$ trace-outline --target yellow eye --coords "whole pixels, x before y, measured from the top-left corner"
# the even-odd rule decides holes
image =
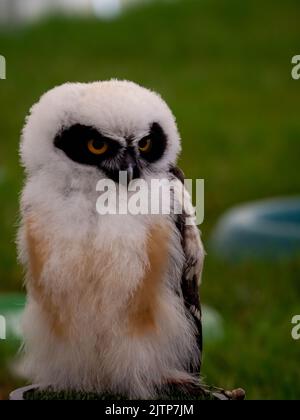
[[[152,142],[150,138],[143,138],[139,143],[139,150],[144,153],[149,152],[151,148],[152,144]]]
[[[92,154],[97,155],[102,155],[106,153],[108,149],[108,144],[101,140],[95,140],[93,139],[88,142],[88,149]]]

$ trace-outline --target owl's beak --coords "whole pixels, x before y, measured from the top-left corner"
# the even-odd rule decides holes
[[[128,185],[134,178],[134,168],[132,164],[130,164],[127,169],[127,173]]]
[[[126,162],[125,167],[123,170],[127,173],[127,181],[128,185],[134,179],[139,178],[140,174],[139,175],[139,170],[138,168],[135,160],[134,157],[129,154],[128,154],[125,161]]]
[[[127,181],[128,185],[135,179],[136,179],[140,177],[140,173],[138,168],[136,164],[129,164],[126,170],[127,174]]]

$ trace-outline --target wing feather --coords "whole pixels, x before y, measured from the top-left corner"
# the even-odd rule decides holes
[[[191,209],[192,205],[189,193],[185,190],[183,213],[177,216],[176,224],[182,238],[182,245],[185,257],[185,266],[182,274],[181,287],[186,309],[188,310],[192,317],[196,326],[197,341],[200,355],[198,366],[191,366],[191,372],[195,374],[200,374],[202,358],[203,343],[202,328],[202,319],[200,297],[199,287],[202,273],[204,258],[204,251],[200,236],[200,233],[195,222],[191,224],[191,214],[186,211],[186,207]],[[172,168],[171,171],[172,176],[179,180],[184,185],[184,173],[178,168]],[[187,218],[189,218],[189,223],[187,223]]]

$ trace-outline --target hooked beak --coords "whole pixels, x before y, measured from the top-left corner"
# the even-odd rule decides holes
[[[134,178],[134,168],[132,164],[129,164],[128,168],[127,169],[127,176],[128,184],[130,184],[130,183]]]
[[[122,166],[118,169],[114,170],[106,170],[106,175],[115,182],[123,185],[127,188],[131,182],[135,179],[141,178],[140,177],[140,171],[138,166],[133,156],[127,155],[123,162]]]
[[[125,168],[122,170],[125,171],[127,174],[127,185],[129,185],[132,181],[140,176],[136,161],[132,155],[128,154],[126,158],[125,165],[124,164]]]

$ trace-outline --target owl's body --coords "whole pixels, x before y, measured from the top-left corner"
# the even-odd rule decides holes
[[[21,208],[22,222],[19,234],[19,249],[20,259],[27,269],[26,285],[28,292],[28,301],[23,324],[25,343],[24,372],[32,381],[62,389],[77,389],[88,391],[119,393],[134,398],[154,398],[161,387],[174,382],[194,381],[200,357],[199,340],[195,316],[198,309],[185,304],[182,283],[186,273],[189,282],[189,270],[195,269],[192,281],[202,265],[203,249],[194,227],[188,227],[186,236],[179,228],[175,215],[99,215],[96,210],[97,194],[96,184],[107,176],[107,169],[76,161],[54,146],[54,139],[75,124],[96,128],[110,138],[116,136],[125,149],[125,139],[134,132],[138,140],[147,134],[146,112],[149,123],[158,122],[168,137],[177,137],[176,126],[167,107],[158,96],[131,83],[113,81],[86,85],[66,85],[47,94],[33,110],[24,132],[21,152],[27,175],[27,181],[23,191]],[[170,153],[152,164],[144,167],[143,177],[148,183],[153,178],[175,178],[169,170],[180,148],[176,142],[166,148]],[[191,266],[187,267],[189,248],[194,259]],[[116,110],[110,104],[117,103]],[[196,243],[188,244],[193,239]]]

